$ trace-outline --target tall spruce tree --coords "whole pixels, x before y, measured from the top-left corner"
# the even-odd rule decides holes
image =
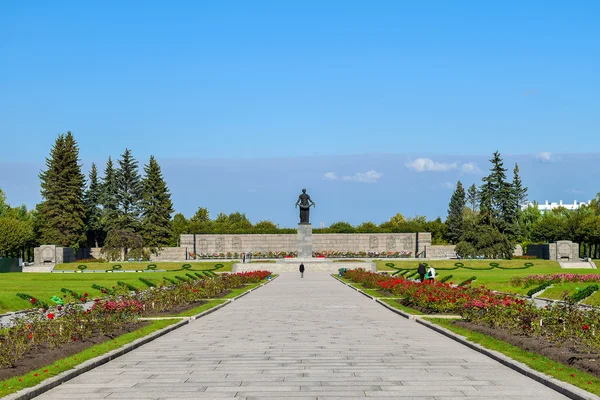
[[[165,246],[168,246],[173,230],[173,226],[171,220],[171,215],[174,211],[169,191],[162,175],[160,166],[153,156],[151,156],[148,165],[144,166],[145,176],[142,182],[143,186],[142,200],[142,235],[145,247],[150,248],[153,252]]]
[[[464,214],[466,201],[465,198],[465,192],[462,184],[459,180],[450,201],[448,211],[448,216],[446,220],[447,230],[447,236],[450,242],[457,244],[464,232]]]
[[[513,171],[513,188],[515,192],[515,197],[520,211],[521,207],[527,204],[527,194],[528,188],[523,185],[520,175],[520,171],[517,162]]]
[[[112,229],[117,227],[117,222],[118,216],[117,211],[118,207],[116,173],[113,162],[110,156],[109,157],[105,169],[101,187],[100,202],[102,206],[102,213],[101,222],[104,232],[108,232]]]
[[[70,130],[65,134],[59,135],[51,150],[50,157],[46,159],[46,170],[40,173],[42,202],[40,206],[40,239],[42,243],[59,245],[65,247],[77,248],[85,242],[85,212],[84,195],[85,177],[78,162],[79,148]]]
[[[99,247],[99,242],[101,242],[103,237],[102,220],[102,210],[100,207],[100,201],[102,193],[100,182],[99,184],[96,165],[93,162],[91,168],[89,175],[89,185],[85,195],[86,216],[85,220],[86,226],[86,230],[87,242],[90,247]]]
[[[127,231],[138,232],[140,228],[140,219],[142,195],[142,184],[140,175],[138,171],[138,163],[133,157],[130,150],[126,149],[119,160],[119,168],[116,172],[115,177],[116,187],[117,215],[116,228]]]
[[[467,204],[469,204],[472,211],[477,211],[478,209],[479,195],[477,188],[477,186],[473,183],[469,188],[467,192],[466,199]]]

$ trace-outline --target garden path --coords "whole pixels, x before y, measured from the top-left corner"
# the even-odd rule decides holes
[[[41,399],[186,399],[319,399],[405,398],[410,399],[564,399],[562,395],[514,371],[419,324],[402,318],[323,273],[309,273],[302,279],[295,273],[282,274],[272,282],[214,313],[193,322],[106,364],[82,375],[40,396]]]

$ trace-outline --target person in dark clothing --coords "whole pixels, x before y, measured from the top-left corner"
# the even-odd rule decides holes
[[[420,263],[418,267],[417,272],[419,275],[421,283],[422,282],[424,281],[426,270],[425,264],[421,263]]]
[[[301,278],[303,278],[303,274],[305,270],[304,264],[302,263],[301,262],[299,269],[299,270],[301,274]]]

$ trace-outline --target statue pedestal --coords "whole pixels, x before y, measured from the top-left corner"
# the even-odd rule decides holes
[[[312,258],[312,225],[308,224],[299,224],[297,230],[297,241],[298,255],[298,259],[308,259]]]

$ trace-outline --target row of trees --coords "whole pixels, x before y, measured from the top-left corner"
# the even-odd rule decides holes
[[[205,208],[199,208],[195,215],[188,219],[181,212],[175,215],[173,221],[173,236],[171,242],[171,246],[177,246],[180,235],[185,233],[196,234],[282,234],[297,233],[295,228],[279,228],[274,222],[267,220],[260,221],[254,224],[242,213],[236,212],[228,215],[223,213],[218,214],[214,220],[210,218],[209,211]],[[433,243],[438,244],[446,243],[446,226],[440,218],[428,221],[423,215],[406,219],[402,214],[398,213],[382,224],[377,224],[373,222],[365,222],[356,226],[344,221],[339,221],[326,228],[314,228],[312,233],[382,233],[431,232]]]
[[[170,194],[158,163],[152,155],[144,169],[145,176],[140,175],[137,162],[133,157],[129,149],[125,149],[116,167],[109,156],[103,177],[99,177],[96,165],[92,164],[87,184],[79,162],[79,149],[76,141],[70,131],[63,135],[59,135],[46,162],[46,170],[40,173],[42,201],[37,208],[37,231],[40,243],[49,243],[71,248],[88,247],[103,247],[106,251],[118,254],[123,250],[126,256],[129,249],[134,249],[139,253],[143,247],[154,250],[168,245],[172,235],[171,214],[174,212]],[[140,254],[130,254],[136,258]]]
[[[33,211],[28,211],[26,206],[12,207],[7,203],[5,193],[0,188],[0,256],[9,257],[20,257],[22,258],[31,257],[31,254],[25,254],[26,249],[31,249],[35,243],[34,220],[35,216]]]

